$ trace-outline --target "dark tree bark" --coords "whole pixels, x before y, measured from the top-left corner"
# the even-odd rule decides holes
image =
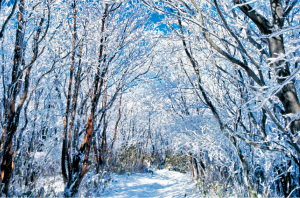
[[[270,2],[273,19],[273,25],[265,18],[254,10],[251,6],[247,4],[242,0],[234,0],[235,4],[239,5],[239,9],[250,19],[254,22],[263,35],[269,36],[266,38],[267,42],[270,56],[270,58],[279,59],[270,65],[277,74],[277,82],[280,84],[284,82],[290,75],[289,63],[284,60],[284,58],[280,58],[280,56],[285,57],[285,51],[284,44],[283,35],[274,36],[270,35],[275,32],[277,27],[280,31],[284,25],[285,15],[289,12],[289,8],[284,11],[284,8],[280,0],[271,0]],[[283,86],[281,90],[276,94],[279,99],[283,105],[286,114],[294,114],[300,111],[300,105],[295,86],[293,81]],[[300,120],[298,119],[292,123],[292,130],[300,131]]]

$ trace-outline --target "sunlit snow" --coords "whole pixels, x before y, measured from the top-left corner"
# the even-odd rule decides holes
[[[117,198],[140,197],[176,197],[200,197],[196,190],[196,184],[194,180],[192,180],[190,175],[164,169],[165,170],[158,170],[151,173],[140,173],[129,175],[114,175],[111,183],[108,188],[104,191],[104,195],[101,197],[112,198]]]

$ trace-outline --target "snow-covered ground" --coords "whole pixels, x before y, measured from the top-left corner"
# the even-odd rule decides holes
[[[174,171],[170,171],[166,169],[161,170],[156,170],[152,173],[135,173],[130,175],[126,174],[121,175],[113,174],[112,173],[110,181],[105,186],[104,192],[101,184],[101,189],[98,189],[97,196],[99,196],[107,198],[170,198],[193,197],[201,197],[198,190],[196,188],[196,182],[192,179],[190,175]],[[41,177],[38,183],[37,189],[44,188],[47,193],[46,194],[51,197],[58,196],[60,197],[63,196],[64,185],[61,175],[56,177]],[[92,196],[96,196],[92,193],[94,193],[95,189],[89,189],[89,187],[85,186],[83,181],[81,185],[81,189],[79,193],[79,197]]]
[[[162,197],[164,198],[195,197],[200,197],[200,194],[197,193],[195,181],[193,181],[189,175],[177,172],[164,169],[165,170],[157,170],[153,173],[143,173],[128,175],[112,175],[112,181],[105,190],[102,197],[111,198],[143,198],[149,197],[158,198]]]

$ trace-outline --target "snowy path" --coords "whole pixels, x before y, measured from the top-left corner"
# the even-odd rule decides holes
[[[116,175],[112,177],[113,181],[105,191],[102,197],[111,198],[144,198],[148,197],[164,198],[168,197],[172,198],[187,197],[200,197],[200,194],[194,194],[195,188],[195,182],[191,180],[191,177],[185,174],[173,171],[163,170],[158,170],[151,174],[152,173],[134,174],[129,176],[125,175]]]

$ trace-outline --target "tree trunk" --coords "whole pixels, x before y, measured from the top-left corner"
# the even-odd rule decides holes
[[[18,125],[20,112],[15,110],[17,96],[19,92],[21,87],[20,74],[20,66],[24,63],[23,58],[23,43],[24,37],[23,32],[24,18],[23,20],[24,6],[24,0],[20,0],[19,6],[18,19],[17,17],[18,22],[15,45],[13,64],[12,78],[12,82],[9,87],[7,101],[6,100],[7,106],[7,110],[8,112],[5,117],[5,121],[6,125],[4,128],[3,135],[1,139],[1,145],[3,152],[1,163],[1,184],[5,186],[2,191],[7,197],[11,177],[12,175],[14,166],[13,161],[14,156],[13,141],[13,137],[17,130]]]
[[[196,158],[193,158],[195,166],[196,173],[196,177],[197,179],[200,178],[199,169],[198,164]],[[202,172],[203,174],[205,173],[203,172]]]
[[[240,4],[239,7],[242,12],[249,18],[254,22],[263,35],[268,35],[273,34],[276,26],[279,30],[283,28],[285,18],[284,15],[284,10],[280,0],[271,0],[270,3],[274,23],[272,24],[265,18],[254,10],[249,4],[244,4],[243,0],[234,0],[234,4]],[[275,70],[277,77],[276,81],[280,84],[287,79],[290,75],[289,63],[284,60],[285,54],[283,35],[281,35],[268,38],[267,41],[269,50],[270,58],[274,59],[278,58],[270,66]],[[287,84],[276,94],[283,106],[286,114],[294,114],[300,111],[300,105],[296,90],[295,88],[294,81],[292,81]],[[291,127],[292,131],[297,130],[295,131],[300,131],[300,120],[298,119],[292,123]]]
[[[113,148],[117,135],[117,131],[118,125],[121,119],[121,109],[122,93],[122,88],[120,91],[119,103],[118,110],[118,118],[116,124],[115,123],[114,134],[113,139],[111,145],[110,153],[112,153]]]
[[[285,114],[294,114],[300,111],[300,105],[296,90],[295,88],[294,81],[291,82],[283,86],[283,88],[276,94],[279,99],[283,105],[285,112]],[[282,35],[268,39],[269,51],[272,58],[277,58],[281,55],[285,56],[284,44]],[[272,64],[272,66],[277,74],[278,75],[277,82],[280,84],[284,82],[290,75],[290,71],[288,63],[282,60],[280,60]],[[300,120],[298,119],[293,122],[291,126],[293,131],[294,130],[299,131],[300,129]]]
[[[193,154],[189,153],[189,157],[190,165],[192,173],[192,177],[194,178],[195,177],[193,165],[192,155]]]

